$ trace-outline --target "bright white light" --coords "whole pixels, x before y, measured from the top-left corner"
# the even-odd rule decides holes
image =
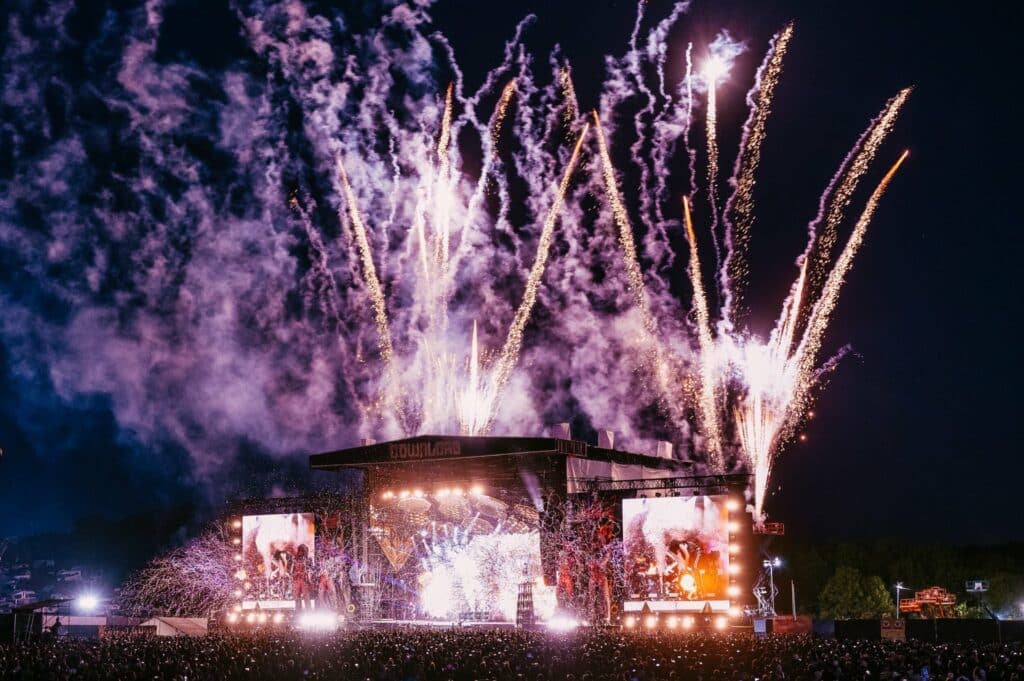
[[[727,75],[728,69],[728,65],[724,59],[716,55],[712,55],[704,64],[703,72],[706,80],[710,83],[714,84],[720,79]]]
[[[242,590],[240,589],[236,589],[234,592],[234,596],[240,598],[242,595]]]
[[[251,623],[255,622],[256,617],[254,613],[251,612],[246,615],[246,622]]]
[[[742,613],[739,606],[731,606],[728,611],[729,617],[740,617]]]
[[[667,620],[667,627],[670,629],[675,629],[678,625],[678,618],[675,616],[670,616]]]
[[[408,490],[402,490],[399,495],[399,497],[403,499],[409,497],[410,494]]]
[[[232,522],[232,527],[236,529],[240,529],[242,527],[242,523],[241,520],[236,520]]]
[[[625,628],[633,628],[636,624],[636,618],[631,615],[625,618],[624,623]]]
[[[438,491],[436,496],[441,497],[446,497],[450,494],[450,490],[448,489],[442,489]]]
[[[266,613],[260,613],[257,618],[259,623],[264,623],[267,621],[267,617]]]
[[[773,559],[773,566],[777,568],[781,567],[782,563],[781,559],[777,557]]]
[[[737,544],[730,544],[728,547],[728,552],[733,555],[738,554],[739,552],[739,545]]]
[[[570,617],[558,615],[554,617],[547,622],[547,627],[552,630],[557,631],[568,631],[576,629],[579,624],[576,620]]]
[[[728,624],[728,618],[720,616],[715,619],[715,628],[719,630],[723,630],[727,628]]]
[[[739,502],[735,499],[729,499],[726,503],[726,509],[731,512],[738,511],[740,506]]]
[[[240,569],[235,572],[234,576],[237,580],[241,581],[246,579],[247,575],[246,571],[244,569]]]
[[[234,612],[230,612],[227,617],[227,621],[229,624],[233,624],[237,623],[238,619],[238,614]]]
[[[338,626],[338,620],[336,616],[330,613],[316,612],[308,612],[299,616],[297,623],[298,628],[305,631],[316,631],[323,632],[336,630]]]
[[[474,485],[470,490],[471,494],[475,495],[479,495],[483,494],[483,490],[482,486],[478,485]]]
[[[234,538],[232,542],[234,545],[238,545],[241,543],[241,539],[236,537],[237,538]]]
[[[276,612],[273,617],[272,620],[274,624],[279,624],[283,622],[284,618],[284,614],[280,612]]]
[[[78,603],[79,608],[84,611],[92,611],[96,609],[99,603],[99,599],[93,594],[86,594],[79,597]]]
[[[423,491],[418,489],[413,492],[413,496],[417,498],[419,498],[423,497]]]
[[[242,555],[240,554],[235,554],[234,559],[237,562],[241,562],[242,560]]]
[[[729,574],[735,575],[740,573],[740,565],[737,563],[729,563],[728,570]]]
[[[658,623],[658,619],[655,615],[650,615],[645,618],[644,624],[647,628],[652,629],[656,627]]]
[[[460,487],[456,487],[452,490],[452,494],[456,496],[460,496],[464,493]]]
[[[731,597],[735,597],[739,595],[740,591],[738,586],[734,585],[730,585],[727,589],[727,594]]]
[[[737,522],[733,521],[728,524],[728,531],[731,533],[735,533],[737,532],[739,528],[739,524]]]
[[[687,616],[683,618],[683,626],[686,630],[692,628],[695,622],[693,616]]]

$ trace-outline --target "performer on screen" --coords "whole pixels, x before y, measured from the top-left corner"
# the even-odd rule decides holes
[[[306,544],[300,544],[293,563],[291,572],[292,576],[293,596],[296,602],[296,609],[307,609],[311,607],[309,600],[311,592],[309,581],[310,568],[308,554],[308,550]]]

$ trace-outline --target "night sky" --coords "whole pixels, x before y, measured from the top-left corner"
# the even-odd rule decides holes
[[[801,250],[822,189],[857,136],[888,98],[908,84],[916,89],[876,163],[888,166],[904,147],[912,153],[882,203],[848,280],[825,345],[830,352],[848,343],[853,351],[830,376],[802,442],[793,443],[779,459],[768,507],[771,519],[786,522],[789,534],[813,539],[886,537],[973,544],[1020,540],[1018,486],[1024,477],[1019,430],[1018,296],[1020,139],[1011,12],[979,3],[959,8],[941,3],[695,2],[670,35],[669,72],[678,76],[681,45],[709,41],[722,27],[750,46],[719,90],[721,166],[730,168],[745,112],[743,98],[772,34],[793,18],[797,28],[777,93],[758,183],[758,216],[751,247],[751,325],[766,333],[792,280],[792,260]],[[111,142],[132,125],[133,115],[110,107],[103,83],[116,78],[122,35],[141,34],[136,3],[87,3],[89,10],[60,13],[69,47],[54,51],[46,35],[35,35],[32,51],[7,39],[0,77],[0,337],[0,535],[24,535],[69,527],[88,514],[112,516],[184,503],[212,509],[234,494],[293,489],[305,480],[306,453],[355,445],[353,432],[334,427],[269,448],[264,437],[212,438],[196,404],[216,398],[208,384],[194,391],[188,379],[166,382],[179,391],[138,405],[137,412],[189,404],[193,415],[176,431],[150,413],[136,413],[128,425],[118,420],[137,395],[113,393],[101,376],[81,379],[92,367],[88,325],[67,334],[85,289],[69,283],[58,296],[48,282],[72,280],[82,260],[53,258],[46,266],[26,261],[24,240],[74,233],[77,210],[135,211],[130,198],[108,190],[127,169],[141,167],[152,150],[143,138],[128,146]],[[440,2],[431,11],[434,27],[448,36],[470,87],[477,87],[525,13],[537,14],[524,41],[540,62],[556,42],[571,61],[581,108],[595,107],[605,55],[622,53],[637,9],[630,2],[486,3]],[[204,3],[167,2],[153,61],[189,63],[209,78],[251,57],[234,11]],[[128,321],[138,300],[103,282],[90,293],[118,312],[95,324],[120,326],[134,339],[119,362],[138,363],[132,354],[149,347]],[[72,133],[84,141],[90,160],[107,151],[108,160],[89,171],[60,174],[56,169],[70,153],[50,143]],[[0,33],[6,35],[38,9],[35,2],[13,2],[0,9]],[[223,95],[198,83],[185,103],[200,126],[210,101],[225,105]],[[200,440],[204,448],[231,450],[230,467],[203,468],[188,449]],[[132,279],[132,267],[152,267],[162,259],[142,250],[102,276]],[[20,173],[22,159],[49,153],[51,172]],[[72,185],[44,196],[19,185],[44,178]],[[216,186],[221,157],[193,139]],[[672,3],[651,1],[645,10],[654,22],[668,13]],[[36,98],[21,95],[33,79],[42,90]],[[162,189],[171,194],[188,191],[169,179]],[[176,218],[150,206],[144,209],[170,223]],[[254,81],[270,78],[257,67],[247,67]],[[374,14],[354,11],[353,26]],[[225,190],[225,202],[247,200]],[[62,203],[76,195],[78,210]]]

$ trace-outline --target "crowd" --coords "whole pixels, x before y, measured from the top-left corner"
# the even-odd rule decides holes
[[[1024,657],[1018,644],[955,644],[829,639],[789,636],[761,638],[737,634],[579,631],[563,634],[509,630],[406,630],[350,631],[318,636],[279,632],[254,634],[217,633],[195,638],[162,638],[122,635],[96,640],[43,640],[0,645],[0,679],[89,681],[111,679],[159,681],[189,681],[205,679],[287,680],[342,679],[385,681],[466,679],[654,681],[658,680],[745,681],[862,679],[980,681],[1024,681]]]

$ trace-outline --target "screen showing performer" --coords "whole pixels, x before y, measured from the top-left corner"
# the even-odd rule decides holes
[[[623,500],[623,539],[624,571],[630,598],[636,599],[700,601],[725,598],[728,584],[728,515],[725,496],[696,496],[690,497],[640,498]]]
[[[307,605],[316,585],[311,581],[314,576],[313,570],[315,526],[313,513],[278,514],[244,516],[242,522],[243,541],[242,564],[249,575],[250,588],[245,597],[246,601],[276,602],[277,607],[286,607]],[[265,602],[260,607],[268,607]]]

